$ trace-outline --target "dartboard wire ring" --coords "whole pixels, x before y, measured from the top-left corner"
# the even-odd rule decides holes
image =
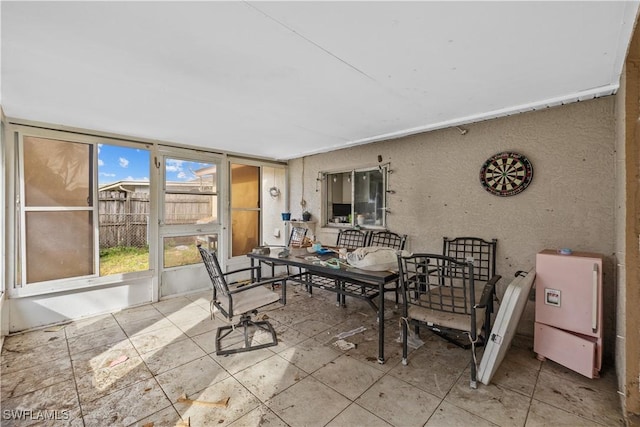
[[[524,190],[531,182],[533,175],[533,167],[526,157],[517,153],[509,152],[503,152],[490,157],[483,165],[480,171],[480,181],[485,190],[492,194],[504,197],[518,194]]]

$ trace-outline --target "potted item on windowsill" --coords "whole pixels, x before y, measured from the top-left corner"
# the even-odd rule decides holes
[[[291,213],[287,212],[283,212],[282,214],[281,212],[282,220],[285,221],[289,221],[291,218]]]
[[[302,214],[302,220],[305,221],[310,221],[311,219],[311,213],[308,211],[303,211]]]

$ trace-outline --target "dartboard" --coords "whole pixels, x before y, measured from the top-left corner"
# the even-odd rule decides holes
[[[528,187],[533,177],[533,167],[527,158],[520,154],[512,152],[503,152],[495,155],[486,160],[480,171],[480,181],[483,187],[490,193],[499,196],[512,196],[518,194]]]

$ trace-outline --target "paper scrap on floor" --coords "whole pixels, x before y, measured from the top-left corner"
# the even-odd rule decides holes
[[[340,350],[345,351],[355,348],[356,346],[355,344],[342,339],[338,339],[333,345],[339,348]]]

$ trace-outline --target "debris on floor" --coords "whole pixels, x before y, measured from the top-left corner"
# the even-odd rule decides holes
[[[185,420],[181,420],[177,423],[175,427],[190,427],[190,417],[187,417],[186,422]]]
[[[120,364],[124,362],[129,359],[127,355],[123,355],[112,361],[111,362],[108,367],[111,368]]]
[[[412,331],[409,331],[409,334],[407,342],[408,347],[412,349],[417,349],[423,345],[424,343],[421,338]],[[396,340],[397,343],[401,343],[403,342],[402,331],[401,331],[399,336]]]
[[[64,324],[62,325],[53,326],[45,329],[44,328],[44,332],[57,332],[63,329],[68,325]]]
[[[356,346],[355,344],[347,341],[343,339],[338,339],[333,345],[339,348],[340,350],[345,351],[355,348]]]
[[[363,332],[367,329],[366,328],[362,326],[359,327],[349,331],[342,332],[334,337],[339,338],[337,339],[341,340],[347,337],[354,335],[358,333]]]
[[[208,401],[193,400],[187,398],[186,394],[181,395],[177,401],[180,403],[193,404],[197,405],[204,406],[219,408],[227,408],[228,404],[230,398],[228,397],[221,399],[222,400],[212,402]]]

